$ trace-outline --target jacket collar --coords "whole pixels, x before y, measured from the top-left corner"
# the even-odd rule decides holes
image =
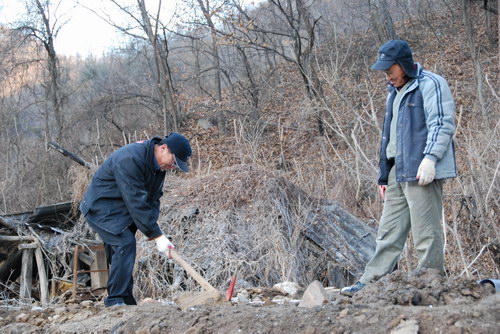
[[[159,144],[159,143],[162,139],[159,137],[154,137],[149,140],[147,150],[147,161],[149,161],[149,165],[151,169],[152,172],[156,172],[160,171],[160,167],[157,161],[154,153],[155,145]]]

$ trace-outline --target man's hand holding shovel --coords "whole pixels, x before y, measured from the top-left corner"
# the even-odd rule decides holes
[[[162,235],[154,239],[156,243],[157,248],[160,253],[167,253],[169,258],[171,259],[172,258],[170,250],[175,249],[175,247],[169,239],[163,234]]]

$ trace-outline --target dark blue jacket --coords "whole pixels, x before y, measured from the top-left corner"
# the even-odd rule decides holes
[[[150,140],[131,144],[121,147],[109,156],[95,174],[80,205],[80,210],[90,225],[94,225],[116,235],[122,232],[133,223],[139,230],[149,238],[160,236],[162,232],[157,222],[160,210],[160,198],[163,194],[163,188],[165,173],[161,171],[154,155],[154,146],[162,139],[155,137]]]
[[[452,140],[455,129],[454,116],[455,108],[450,89],[445,79],[434,73],[424,70],[417,62],[417,77],[406,90],[400,104],[396,132],[397,140],[395,161],[397,182],[408,182],[415,181],[419,165],[424,157],[436,161],[436,172],[435,179],[442,179],[456,177],[456,166],[453,142]],[[394,87],[389,86],[389,93],[386,106],[380,151],[380,176],[377,184],[387,185],[389,172],[393,164],[387,159],[386,152],[390,137],[390,128],[393,112],[393,102],[397,92]]]

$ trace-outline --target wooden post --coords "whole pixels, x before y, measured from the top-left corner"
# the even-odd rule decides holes
[[[91,285],[93,291],[94,290],[105,288],[107,285],[108,275],[108,271],[102,271],[107,269],[107,260],[105,250],[103,246],[98,247],[93,247],[94,251],[93,253],[94,257],[94,261],[90,264]]]
[[[29,248],[21,250],[23,251],[22,258],[22,266],[20,282],[20,301],[24,303],[31,303],[32,274],[33,260],[33,249]]]
[[[41,305],[47,305],[49,300],[48,295],[48,282],[42,253],[38,243],[25,244],[20,244],[17,248],[23,251],[20,293],[20,301],[27,303],[31,303],[32,278],[33,256],[33,251],[34,251],[37,264],[39,278],[40,298]]]
[[[84,246],[75,245],[74,249],[73,266],[73,284],[72,291],[73,289],[72,300],[76,301],[78,289],[78,273],[90,273],[92,291],[102,290],[106,288],[108,276],[107,260],[104,245]],[[80,270],[78,263],[79,259],[90,266],[90,270]],[[85,254],[88,251],[90,255]]]
[[[79,256],[78,254],[80,250],[80,246],[79,245],[75,245],[74,249],[73,260],[73,279],[72,296],[72,300],[76,300],[78,279],[78,260]]]
[[[49,302],[48,284],[48,280],[43,259],[43,257],[42,252],[40,247],[35,248],[35,254],[37,265],[39,278],[40,296],[40,301],[42,305],[42,306],[46,306]]]

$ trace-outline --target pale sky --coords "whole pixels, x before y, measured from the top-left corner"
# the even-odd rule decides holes
[[[119,33],[111,26],[92,12],[77,3],[81,3],[97,12],[102,13],[111,14],[113,19],[119,23],[124,14],[113,4],[108,0],[52,0],[53,5],[59,3],[60,7],[55,11],[55,15],[60,20],[59,24],[64,21],[68,21],[60,30],[55,40],[55,47],[57,53],[69,56],[78,54],[84,58],[90,55],[99,56],[111,48],[122,45],[123,35]],[[5,23],[10,23],[14,22],[20,11],[24,10],[24,6],[25,0],[0,0],[0,22]],[[177,0],[162,0],[162,16],[164,21],[169,20],[169,15],[173,12]],[[145,0],[146,8],[151,12],[155,12],[158,7],[158,0]],[[241,2],[254,5],[263,0],[240,0]],[[121,4],[125,3],[135,5],[137,0],[119,0]]]
[[[116,47],[121,45],[124,37],[119,33],[110,25],[91,11],[79,5],[77,0],[55,0],[53,3],[60,1],[60,6],[57,10],[57,16],[61,23],[67,20],[67,22],[60,30],[55,40],[55,47],[57,53],[69,56],[78,54],[84,58],[90,55],[99,56],[111,48]],[[24,8],[24,0],[0,0],[0,22],[5,23],[12,23]],[[92,9],[97,12],[106,13],[112,13],[112,19],[120,22],[120,18],[122,14],[116,7],[107,0],[79,0],[79,2]],[[163,0],[162,3],[163,12],[167,12],[175,6],[175,0]],[[157,10],[158,0],[146,0],[146,5],[147,9],[153,12]],[[120,0],[121,3],[127,3],[135,4],[137,0]]]

